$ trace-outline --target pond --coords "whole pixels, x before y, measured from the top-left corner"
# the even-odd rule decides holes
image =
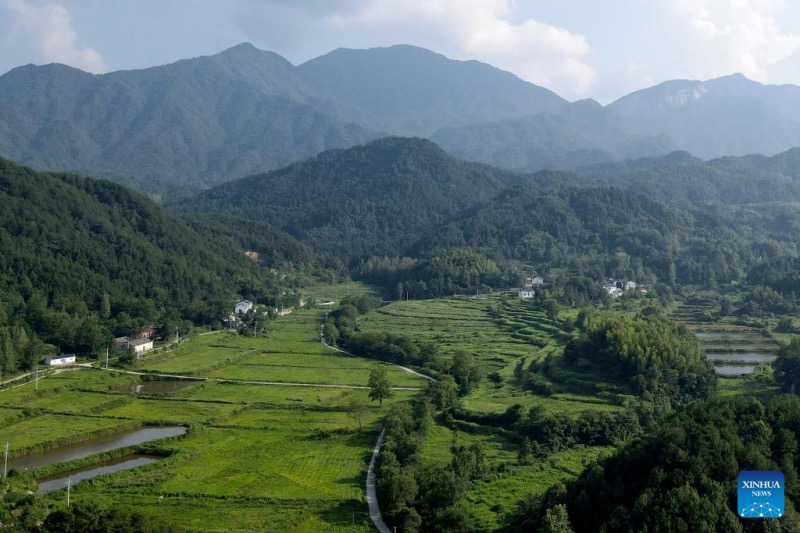
[[[198,384],[202,382],[201,380],[186,379],[184,380],[159,380],[145,381],[140,384],[134,385],[131,390],[137,394],[150,394],[154,395],[165,394],[170,394]]]
[[[149,427],[133,429],[106,435],[82,441],[55,447],[47,450],[11,458],[8,461],[8,469],[15,469],[20,472],[31,470],[56,463],[80,459],[96,454],[110,451],[116,449],[140,444],[156,440],[183,435],[187,432],[187,428],[183,426],[167,426],[163,427]]]
[[[753,373],[755,369],[755,365],[720,365],[714,367],[715,372],[719,375],[728,376],[733,376],[744,375]]]
[[[777,355],[773,353],[739,352],[730,352],[726,353],[722,352],[720,353],[712,353],[706,354],[707,358],[713,362],[717,361],[728,362],[765,363],[771,363],[776,359]]]
[[[36,492],[40,494],[48,493],[66,488],[68,481],[73,485],[81,481],[108,474],[131,469],[156,462],[162,458],[159,457],[135,454],[131,454],[123,457],[87,466],[83,468],[45,478],[39,482]]]

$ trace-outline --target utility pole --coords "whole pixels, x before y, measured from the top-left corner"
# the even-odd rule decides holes
[[[109,365],[109,348],[107,347],[106,353],[106,357],[105,368],[108,369]]]
[[[5,446],[4,457],[4,462],[3,477],[6,478],[7,476],[7,467],[8,457],[9,447],[9,443],[7,442]]]
[[[38,363],[35,368],[35,390],[38,391],[39,372],[38,365]]]
[[[67,507],[71,506],[70,505],[70,500],[71,480],[71,476],[68,477],[67,486]]]
[[[179,341],[179,328],[180,327],[176,326],[176,343],[180,342]]]

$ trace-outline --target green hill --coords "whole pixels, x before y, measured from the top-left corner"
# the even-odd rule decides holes
[[[112,183],[66,174],[36,172],[0,158],[0,367],[7,371],[29,365],[38,356],[42,341],[56,345],[62,350],[84,352],[104,347],[114,335],[136,334],[142,325],[180,324],[182,320],[211,323],[227,316],[238,293],[264,294],[274,282],[270,273],[244,257],[244,243],[268,255],[271,244],[269,239],[246,243],[247,237],[220,239],[220,233],[234,234],[233,223],[215,225],[221,229],[208,232],[198,220],[191,225],[152,203],[145,197]],[[272,230],[280,256],[272,256],[271,263],[278,264],[297,259],[301,262],[309,260],[289,236],[280,237]]]
[[[309,160],[272,172],[239,180],[215,188],[179,205],[179,209],[192,212],[221,212],[268,222],[286,231],[306,243],[317,253],[347,261],[356,256],[367,254],[398,255],[424,232],[447,221],[464,210],[490,199],[503,189],[522,180],[517,175],[491,167],[463,162],[448,155],[432,142],[421,139],[387,138],[349,149],[329,151]]]

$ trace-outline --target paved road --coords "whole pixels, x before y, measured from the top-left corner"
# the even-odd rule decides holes
[[[375,474],[374,469],[383,441],[385,430],[382,430],[377,440],[369,466],[367,475],[366,486],[366,494],[370,517],[377,530],[381,533],[393,533],[383,520],[379,508],[377,498]]]

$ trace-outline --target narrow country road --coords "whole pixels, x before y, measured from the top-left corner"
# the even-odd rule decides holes
[[[368,470],[366,484],[367,500],[370,517],[377,530],[381,533],[393,533],[382,518],[379,507],[377,496],[375,474],[374,469],[383,441],[385,430],[382,430],[376,442]],[[384,362],[400,368],[407,372],[432,382],[437,382],[435,378],[426,375],[404,366],[392,363]],[[360,357],[327,343],[322,331],[322,326],[320,326],[320,342],[326,347],[332,350],[354,357]]]
[[[377,498],[375,472],[375,466],[383,440],[385,430],[382,430],[376,442],[368,469],[366,485],[366,494],[370,517],[377,530],[381,533],[393,533],[383,520],[380,512]]]

